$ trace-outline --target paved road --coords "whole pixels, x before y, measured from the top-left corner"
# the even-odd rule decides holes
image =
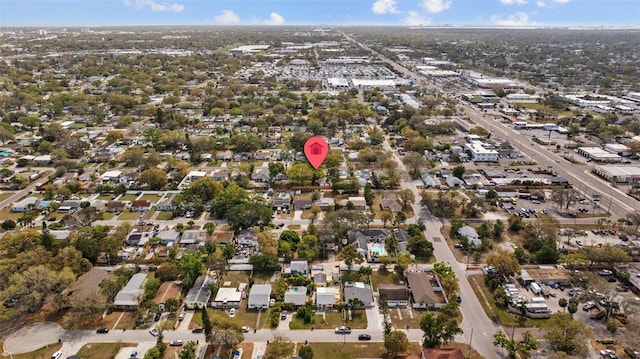
[[[482,308],[467,278],[466,265],[457,261],[443,237],[440,231],[442,224],[440,220],[425,213],[425,209],[419,204],[420,192],[413,181],[409,178],[407,170],[398,155],[391,147],[387,140],[383,146],[390,152],[398,164],[403,173],[402,187],[410,189],[414,193],[417,203],[413,204],[414,213],[422,215],[426,227],[425,234],[433,243],[435,256],[438,261],[447,263],[453,268],[459,281],[461,298],[463,298],[460,308],[463,316],[463,320],[460,326],[465,332],[456,338],[458,342],[470,343],[474,349],[487,358],[494,358],[507,355],[504,351],[496,349],[492,344],[494,332],[503,330],[501,326],[495,323],[487,317]]]

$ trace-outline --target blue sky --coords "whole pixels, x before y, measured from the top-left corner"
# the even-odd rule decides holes
[[[635,0],[0,0],[0,26],[58,26],[153,25],[401,25],[486,25],[521,26],[543,25],[548,26],[631,26],[640,27],[640,0]]]

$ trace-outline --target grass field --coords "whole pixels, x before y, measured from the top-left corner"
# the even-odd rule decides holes
[[[128,212],[124,212],[118,216],[118,220],[123,221],[133,221],[138,220],[140,216],[140,212],[130,212],[126,211]]]
[[[62,347],[62,344],[58,343],[54,343],[56,344],[51,344],[29,353],[21,354],[15,354],[10,357],[16,359],[50,359],[53,353],[54,353]]]
[[[173,218],[173,212],[169,211],[160,211],[156,217],[157,220],[172,220]]]
[[[134,194],[126,194],[119,198],[120,201],[131,201],[135,200],[138,196]]]
[[[137,347],[137,343],[87,343],[78,351],[77,355],[82,358],[101,359],[108,359],[115,358],[118,353],[120,349],[129,347],[133,350]]]
[[[0,194],[0,201],[2,201],[6,199],[15,194],[15,192],[3,192],[1,193]]]
[[[162,197],[156,194],[143,194],[140,198],[140,200],[147,200],[153,203],[157,201]]]

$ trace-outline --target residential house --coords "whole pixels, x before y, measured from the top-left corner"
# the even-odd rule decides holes
[[[167,197],[156,204],[156,209],[159,211],[172,211],[176,208],[175,207],[172,202],[174,197],[172,194],[171,196]]]
[[[254,170],[253,175],[252,173],[251,178],[254,182],[263,183],[268,183],[270,180],[270,176],[269,169],[266,167],[256,167]]]
[[[135,228],[128,236],[126,240],[125,241],[126,244],[130,246],[135,246],[142,247],[146,245],[147,242],[148,244],[149,239],[153,237],[153,233],[152,232],[144,231],[137,231]]]
[[[332,308],[336,304],[339,299],[339,293],[335,287],[320,287],[316,289],[316,306],[319,308]]]
[[[318,200],[317,200],[315,204],[323,210],[327,210],[331,209],[335,207],[335,200],[332,198],[322,198]]]
[[[131,211],[134,212],[145,212],[150,210],[151,208],[151,202],[147,200],[133,200],[131,204]]]
[[[388,307],[406,307],[409,302],[409,298],[407,290],[404,285],[389,284],[383,283],[378,285],[378,289],[379,295],[380,300],[386,300]]]
[[[435,309],[439,308],[445,303],[443,290],[436,278],[435,274],[428,272],[408,272],[406,275],[409,291],[412,297],[412,308],[431,309]],[[440,291],[440,297],[435,293]]]
[[[210,175],[211,178],[218,181],[223,181],[227,179],[228,177],[227,169],[225,168],[220,168],[222,169],[217,169],[211,172]]]
[[[195,244],[200,242],[204,242],[206,238],[206,231],[202,230],[197,230],[185,230],[182,235],[180,242],[180,247],[187,247]]]
[[[123,212],[125,209],[125,203],[121,201],[109,201],[106,206],[108,212]]]
[[[370,243],[384,243],[386,239],[390,236],[388,229],[363,228],[361,229],[355,229],[348,232],[347,236],[347,240],[349,244],[354,244],[358,252],[362,254],[368,261],[372,261],[372,256],[370,253]]]
[[[50,155],[39,155],[41,156],[36,156],[33,160],[36,164],[43,165],[47,165],[53,162],[52,156]]]
[[[221,161],[228,162],[232,160],[233,158],[233,153],[231,150],[228,150],[224,151],[220,151],[216,152],[216,160]]]
[[[295,286],[287,288],[285,292],[284,299],[284,303],[292,303],[297,306],[305,305],[306,301],[307,288],[304,286]]]
[[[181,232],[174,230],[161,230],[163,231],[158,231],[156,235],[160,240],[162,244],[166,245],[171,242],[176,243],[180,237]]]
[[[32,208],[37,206],[40,202],[40,199],[36,197],[31,196],[23,199],[12,206],[11,209],[12,212],[26,212]]]
[[[399,200],[397,195],[395,193],[389,192],[385,192],[381,200],[380,207],[384,210],[389,210],[394,213],[397,212],[401,211],[403,206],[401,201]]]
[[[478,234],[475,229],[469,226],[462,226],[458,231],[458,235],[461,237],[466,237],[466,238],[469,242],[471,244],[475,247],[479,247],[482,243],[480,239]]]
[[[79,209],[80,207],[80,201],[66,200],[61,203],[58,209],[59,214],[60,213],[73,213]]]
[[[304,210],[309,209],[313,205],[313,201],[309,198],[296,198],[294,201],[294,209],[297,210]]]
[[[374,306],[374,302],[373,293],[370,285],[362,282],[357,282],[353,283],[345,283],[344,292],[344,303],[351,304],[359,301],[366,308],[371,308]]]
[[[317,287],[323,287],[327,285],[327,275],[324,273],[321,272],[313,274],[313,284]]]
[[[188,292],[185,298],[185,304],[186,308],[191,309],[195,309],[205,307],[209,301],[212,293],[211,292],[210,285],[215,282],[213,278],[207,275],[200,275],[196,280],[192,288]]]
[[[137,309],[144,293],[144,289],[143,284],[146,279],[147,273],[135,273],[127,283],[116,295],[114,301],[114,308],[121,310],[133,310]]]
[[[242,230],[236,235],[235,240],[236,244],[240,245],[251,246],[257,246],[258,244],[258,239],[256,233],[251,229],[244,229],[246,230]]]
[[[110,170],[112,171],[107,171],[102,174],[99,179],[98,184],[115,183],[119,183],[119,179],[122,173],[122,171],[118,170]]]
[[[346,207],[350,201],[352,205],[353,204],[354,209],[357,209],[362,210],[366,208],[366,202],[364,198],[365,197],[349,197],[346,199],[344,199],[340,201],[340,205],[344,207]]]
[[[215,308],[239,308],[241,301],[243,297],[243,292],[236,288],[224,287],[220,287],[214,299],[211,303],[211,306]]]
[[[137,180],[138,174],[135,170],[129,170],[120,175],[118,179],[118,183],[127,186],[129,186]]]
[[[211,235],[211,237],[214,241],[215,243],[220,244],[231,244],[233,243],[234,233],[233,231],[214,231]]]
[[[291,261],[290,265],[290,269],[291,275],[298,274],[305,276],[308,274],[308,262],[305,260],[299,260],[295,261]]]
[[[248,309],[264,309],[268,308],[272,289],[270,284],[254,284],[250,290],[248,301]]]
[[[273,200],[272,208],[278,210],[282,210],[282,209],[286,210],[290,208],[291,204],[291,197],[290,193],[286,192],[282,193],[278,193],[275,197],[274,195]]]

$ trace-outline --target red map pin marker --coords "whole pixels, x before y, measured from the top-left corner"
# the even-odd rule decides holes
[[[322,164],[326,157],[329,151],[329,147],[327,143],[323,138],[317,136],[309,139],[305,142],[304,148],[304,152],[306,157],[311,165],[316,169]]]

